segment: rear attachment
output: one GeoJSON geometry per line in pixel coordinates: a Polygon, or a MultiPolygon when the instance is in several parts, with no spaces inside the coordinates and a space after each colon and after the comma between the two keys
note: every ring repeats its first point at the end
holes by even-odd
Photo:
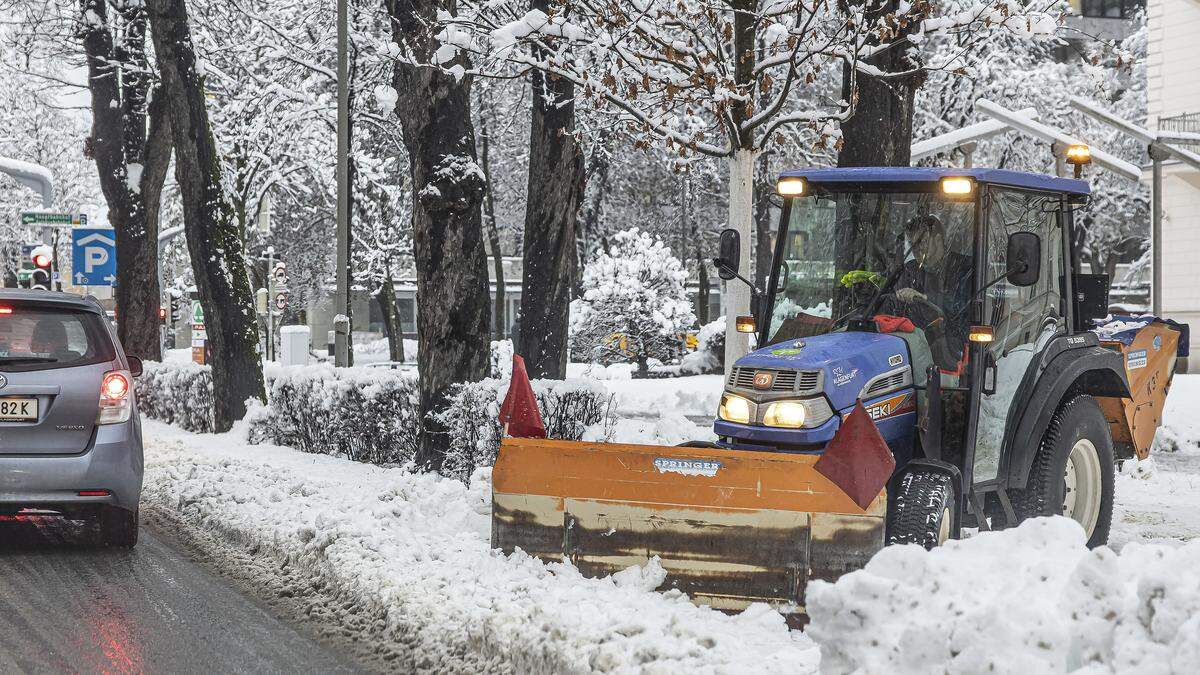
{"type": "Polygon", "coordinates": [[[805,587],[811,579],[831,580],[860,567],[883,546],[886,500],[882,491],[864,512],[840,489],[813,468],[818,456],[718,449],[574,442],[538,439],[505,438],[493,472],[492,546],[509,553],[518,548],[545,561],[570,561],[587,577],[605,576],[658,556],[668,576],[661,589],[676,588],[688,594],[694,602],[726,610],[740,610],[752,602],[767,602],[786,611],[802,612],[805,587]]]}

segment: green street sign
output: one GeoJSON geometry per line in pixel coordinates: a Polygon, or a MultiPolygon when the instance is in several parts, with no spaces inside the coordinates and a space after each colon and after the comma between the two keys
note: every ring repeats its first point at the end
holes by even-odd
{"type": "Polygon", "coordinates": [[[202,306],[199,301],[192,301],[192,325],[203,325],[204,321],[204,315],[202,306]]]}
{"type": "Polygon", "coordinates": [[[31,212],[21,212],[20,217],[20,225],[31,226],[67,227],[78,226],[87,226],[87,214],[31,212]]]}

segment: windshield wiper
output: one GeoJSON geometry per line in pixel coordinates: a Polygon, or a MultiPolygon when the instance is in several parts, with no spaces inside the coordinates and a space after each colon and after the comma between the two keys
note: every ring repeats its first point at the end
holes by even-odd
{"type": "Polygon", "coordinates": [[[7,364],[36,363],[57,363],[59,359],[46,357],[0,357],[0,363],[7,364]]]}

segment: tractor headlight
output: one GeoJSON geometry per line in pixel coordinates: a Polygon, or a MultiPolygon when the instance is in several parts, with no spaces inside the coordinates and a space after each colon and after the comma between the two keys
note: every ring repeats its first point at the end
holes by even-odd
{"type": "Polygon", "coordinates": [[[723,395],[718,412],[720,419],[731,422],[746,424],[750,424],[750,403],[747,399],[731,394],[727,393],[723,395]]]}
{"type": "Polygon", "coordinates": [[[763,417],[763,425],[767,426],[785,428],[813,428],[822,425],[831,418],[833,413],[827,401],[822,396],[808,399],[775,401],[766,405],[763,417]]]}
{"type": "Polygon", "coordinates": [[[803,402],[792,400],[772,402],[766,408],[763,420],[763,425],[775,427],[798,428],[803,427],[807,414],[807,410],[803,402]]]}

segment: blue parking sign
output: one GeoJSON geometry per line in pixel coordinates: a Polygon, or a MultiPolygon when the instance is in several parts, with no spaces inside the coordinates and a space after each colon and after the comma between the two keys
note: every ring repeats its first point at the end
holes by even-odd
{"type": "Polygon", "coordinates": [[[72,281],[75,285],[86,286],[115,286],[116,276],[116,253],[115,234],[112,229],[94,228],[73,228],[72,233],[72,281]]]}

